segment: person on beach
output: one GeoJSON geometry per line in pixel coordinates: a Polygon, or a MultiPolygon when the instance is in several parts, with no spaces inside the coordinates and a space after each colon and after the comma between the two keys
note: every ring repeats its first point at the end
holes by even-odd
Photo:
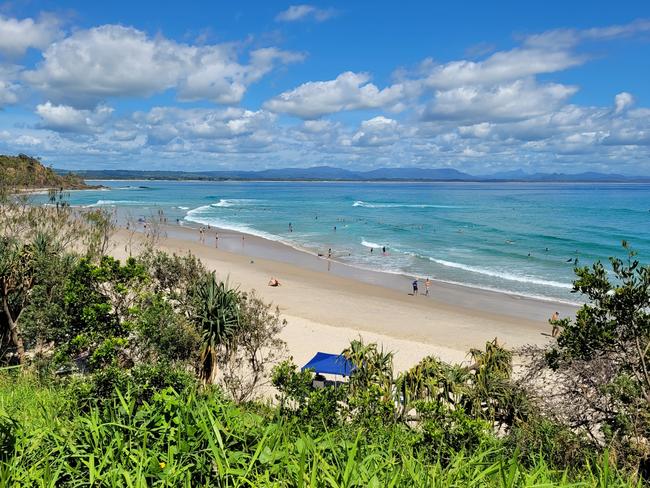
{"type": "Polygon", "coordinates": [[[412,284],[413,292],[413,296],[417,296],[418,294],[418,283],[417,279],[415,279],[412,284]]]}
{"type": "Polygon", "coordinates": [[[217,232],[215,235],[215,248],[218,248],[218,241],[219,237],[217,232]]]}
{"type": "Polygon", "coordinates": [[[552,326],[552,334],[551,332],[552,337],[557,337],[557,336],[559,332],[559,323],[558,325],[559,317],[559,312],[555,311],[557,312],[554,312],[549,320],[549,322],[552,326]]]}
{"type": "Polygon", "coordinates": [[[431,285],[431,281],[428,277],[425,282],[425,296],[429,296],[429,290],[431,285]]]}
{"type": "Polygon", "coordinates": [[[330,247],[328,250],[328,259],[330,259],[332,255],[332,251],[330,247]]]}
{"type": "Polygon", "coordinates": [[[276,278],[272,277],[271,278],[269,281],[268,286],[275,287],[281,286],[280,285],[280,283],[276,278]]]}

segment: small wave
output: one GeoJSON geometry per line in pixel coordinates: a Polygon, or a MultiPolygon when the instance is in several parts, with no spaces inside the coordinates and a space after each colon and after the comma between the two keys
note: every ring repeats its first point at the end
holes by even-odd
{"type": "Polygon", "coordinates": [[[256,200],[250,199],[220,199],[218,203],[213,204],[210,206],[217,207],[229,207],[247,205],[256,202],[256,200]]]}
{"type": "Polygon", "coordinates": [[[279,236],[266,232],[255,229],[244,224],[233,223],[210,215],[205,215],[205,213],[211,206],[203,206],[189,211],[184,218],[184,220],[204,225],[209,225],[221,229],[234,231],[252,235],[272,241],[281,242],[293,246],[293,245],[279,236]]]}
{"type": "Polygon", "coordinates": [[[138,201],[118,200],[99,200],[93,204],[86,205],[85,208],[99,207],[104,206],[108,206],[131,205],[140,205],[143,203],[138,201]]]}
{"type": "Polygon", "coordinates": [[[375,208],[449,208],[462,208],[458,206],[439,205],[427,204],[413,204],[391,203],[372,203],[361,201],[355,201],[352,206],[354,207],[375,208]]]}
{"type": "Polygon", "coordinates": [[[362,238],[361,244],[366,247],[373,248],[380,248],[383,247],[379,244],[367,241],[362,238]]]}
{"type": "Polygon", "coordinates": [[[182,206],[178,206],[177,208],[183,210],[189,210],[189,207],[182,206]]]}
{"type": "Polygon", "coordinates": [[[474,266],[433,258],[412,253],[415,256],[424,258],[443,266],[462,270],[474,273],[516,282],[547,286],[564,289],[571,289],[573,285],[569,284],[525,275],[520,275],[474,266]]]}

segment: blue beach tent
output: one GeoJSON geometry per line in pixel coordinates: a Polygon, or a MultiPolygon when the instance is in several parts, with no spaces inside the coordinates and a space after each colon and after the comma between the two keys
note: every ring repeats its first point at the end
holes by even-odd
{"type": "Polygon", "coordinates": [[[307,369],[312,369],[317,373],[321,373],[345,376],[350,376],[352,372],[356,369],[352,362],[348,360],[340,354],[332,354],[321,352],[317,352],[315,356],[305,365],[300,369],[303,371],[307,369]]]}

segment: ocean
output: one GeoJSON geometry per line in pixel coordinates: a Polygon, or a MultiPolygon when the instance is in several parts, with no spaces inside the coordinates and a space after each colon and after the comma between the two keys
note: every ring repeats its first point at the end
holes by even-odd
{"type": "Polygon", "coordinates": [[[583,266],[613,256],[624,256],[620,241],[627,240],[643,262],[650,263],[650,184],[576,183],[404,183],[334,182],[237,182],[101,181],[109,190],[70,192],[69,202],[74,206],[115,208],[121,219],[153,218],[162,210],[169,223],[175,224],[177,219],[185,225],[207,225],[250,233],[315,253],[327,254],[331,248],[332,258],[361,267],[529,296],[572,302],[579,300],[570,292],[575,262],[583,266]]]}

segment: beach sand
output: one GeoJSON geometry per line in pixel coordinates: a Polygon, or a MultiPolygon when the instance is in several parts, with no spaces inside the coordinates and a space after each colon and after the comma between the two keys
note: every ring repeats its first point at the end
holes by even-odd
{"type": "MultiPolygon", "coordinates": [[[[496,338],[507,348],[516,348],[528,344],[543,344],[550,340],[548,318],[557,309],[563,317],[576,312],[573,306],[433,281],[429,297],[409,295],[411,277],[363,270],[293,249],[283,244],[249,235],[212,229],[206,233],[205,243],[201,243],[198,230],[177,226],[160,226],[155,244],[161,250],[178,254],[192,253],[220,278],[243,290],[255,289],[263,299],[278,306],[287,323],[282,335],[295,362],[299,365],[306,363],[317,351],[340,353],[352,339],[361,337],[367,342],[376,342],[384,348],[395,352],[395,369],[400,372],[414,365],[425,356],[434,355],[448,362],[464,362],[470,348],[482,348],[485,342],[496,338]],[[270,287],[266,284],[273,275],[281,282],[280,287],[270,287]],[[219,249],[216,248],[215,232],[219,232],[219,249]]],[[[145,241],[143,233],[121,229],[115,235],[112,253],[122,260],[131,253],[136,254],[145,241]]]]}

